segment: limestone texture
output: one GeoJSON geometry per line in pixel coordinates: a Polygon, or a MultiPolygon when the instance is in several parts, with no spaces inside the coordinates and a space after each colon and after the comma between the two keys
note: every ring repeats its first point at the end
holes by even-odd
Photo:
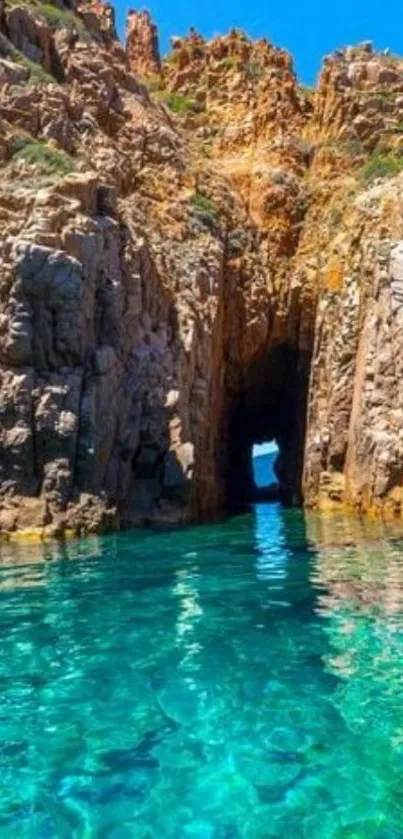
{"type": "Polygon", "coordinates": [[[172,39],[172,52],[161,59],[156,28],[147,12],[129,12],[125,48],[116,37],[113,8],[98,1],[43,3],[38,0],[5,1],[0,13],[0,532],[44,537],[150,523],[168,524],[206,518],[243,503],[252,491],[250,452],[253,442],[276,439],[280,448],[277,470],[283,499],[316,507],[343,506],[378,515],[403,515],[403,59],[375,51],[368,42],[326,57],[315,91],[300,86],[289,55],[265,40],[253,41],[237,29],[206,42],[196,31],[172,39]]]}

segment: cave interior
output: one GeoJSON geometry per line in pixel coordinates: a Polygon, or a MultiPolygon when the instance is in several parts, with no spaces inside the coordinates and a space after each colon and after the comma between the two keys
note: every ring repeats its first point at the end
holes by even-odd
{"type": "Polygon", "coordinates": [[[244,372],[237,390],[233,392],[229,401],[227,435],[226,486],[227,503],[230,510],[238,510],[257,500],[280,501],[288,506],[300,504],[302,500],[301,486],[302,474],[306,408],[309,374],[309,358],[288,344],[282,344],[268,352],[260,352],[244,372]],[[253,446],[266,442],[273,442],[279,448],[274,467],[277,483],[271,483],[268,470],[268,482],[266,486],[257,486],[254,476],[253,459],[253,446]]]}

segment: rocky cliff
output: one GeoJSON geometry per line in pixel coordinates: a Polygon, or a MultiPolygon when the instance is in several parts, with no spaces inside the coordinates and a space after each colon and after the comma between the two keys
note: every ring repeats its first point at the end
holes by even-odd
{"type": "Polygon", "coordinates": [[[8,534],[30,528],[44,535],[158,521],[173,522],[208,517],[247,500],[252,488],[250,453],[252,442],[276,439],[280,448],[278,471],[283,498],[320,506],[345,504],[360,510],[400,514],[403,488],[403,400],[400,371],[403,336],[403,122],[403,61],[362,44],[326,58],[315,92],[299,86],[289,56],[264,40],[254,42],[237,29],[207,42],[196,32],[173,40],[171,53],[161,60],[156,29],[147,12],[130,12],[125,49],[116,38],[113,9],[97,0],[78,3],[5,0],[0,11],[0,473],[0,528],[8,534]]]}

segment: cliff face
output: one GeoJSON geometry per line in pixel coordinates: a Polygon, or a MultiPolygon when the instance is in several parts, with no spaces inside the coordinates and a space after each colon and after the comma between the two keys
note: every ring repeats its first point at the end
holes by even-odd
{"type": "Polygon", "coordinates": [[[206,43],[197,32],[173,41],[173,52],[161,62],[155,28],[147,13],[129,13],[126,51],[116,39],[112,8],[98,2],[52,6],[31,2],[5,4],[0,15],[0,265],[0,527],[5,531],[35,527],[46,533],[209,516],[248,497],[251,487],[251,443],[275,438],[281,447],[278,468],[283,497],[319,506],[344,502],[359,508],[400,513],[402,481],[400,363],[403,290],[403,176],[403,62],[360,45],[326,59],[316,93],[299,87],[288,55],[264,41],[253,42],[237,30],[206,43]]]}
{"type": "Polygon", "coordinates": [[[326,61],[315,97],[315,107],[309,131],[317,146],[310,172],[315,197],[307,217],[299,258],[315,265],[315,284],[318,291],[313,356],[310,378],[303,484],[306,504],[322,506],[343,503],[366,512],[400,515],[402,496],[402,390],[400,382],[401,311],[402,299],[402,175],[397,174],[403,167],[403,61],[388,55],[375,55],[368,44],[358,48],[350,48],[326,61]]]}

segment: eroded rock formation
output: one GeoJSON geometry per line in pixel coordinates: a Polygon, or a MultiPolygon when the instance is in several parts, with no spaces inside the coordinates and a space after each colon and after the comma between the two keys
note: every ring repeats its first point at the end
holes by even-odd
{"type": "Polygon", "coordinates": [[[153,74],[160,74],[162,68],[159,47],[158,31],[156,26],[147,10],[140,11],[130,10],[128,17],[126,39],[126,51],[131,70],[141,76],[149,76],[153,74]]]}
{"type": "Polygon", "coordinates": [[[403,474],[401,365],[403,286],[403,119],[403,60],[374,52],[368,43],[326,58],[316,92],[299,87],[289,55],[263,40],[255,42],[236,30],[207,42],[196,32],[173,40],[172,52],[161,62],[155,26],[146,12],[130,12],[126,51],[116,38],[113,10],[99,1],[51,5],[38,2],[5,3],[0,18],[0,266],[0,528],[6,533],[32,527],[42,534],[91,531],[128,524],[181,521],[211,516],[248,497],[251,487],[251,443],[275,438],[281,447],[278,469],[283,497],[316,505],[349,504],[358,509],[400,514],[403,474]]]}

